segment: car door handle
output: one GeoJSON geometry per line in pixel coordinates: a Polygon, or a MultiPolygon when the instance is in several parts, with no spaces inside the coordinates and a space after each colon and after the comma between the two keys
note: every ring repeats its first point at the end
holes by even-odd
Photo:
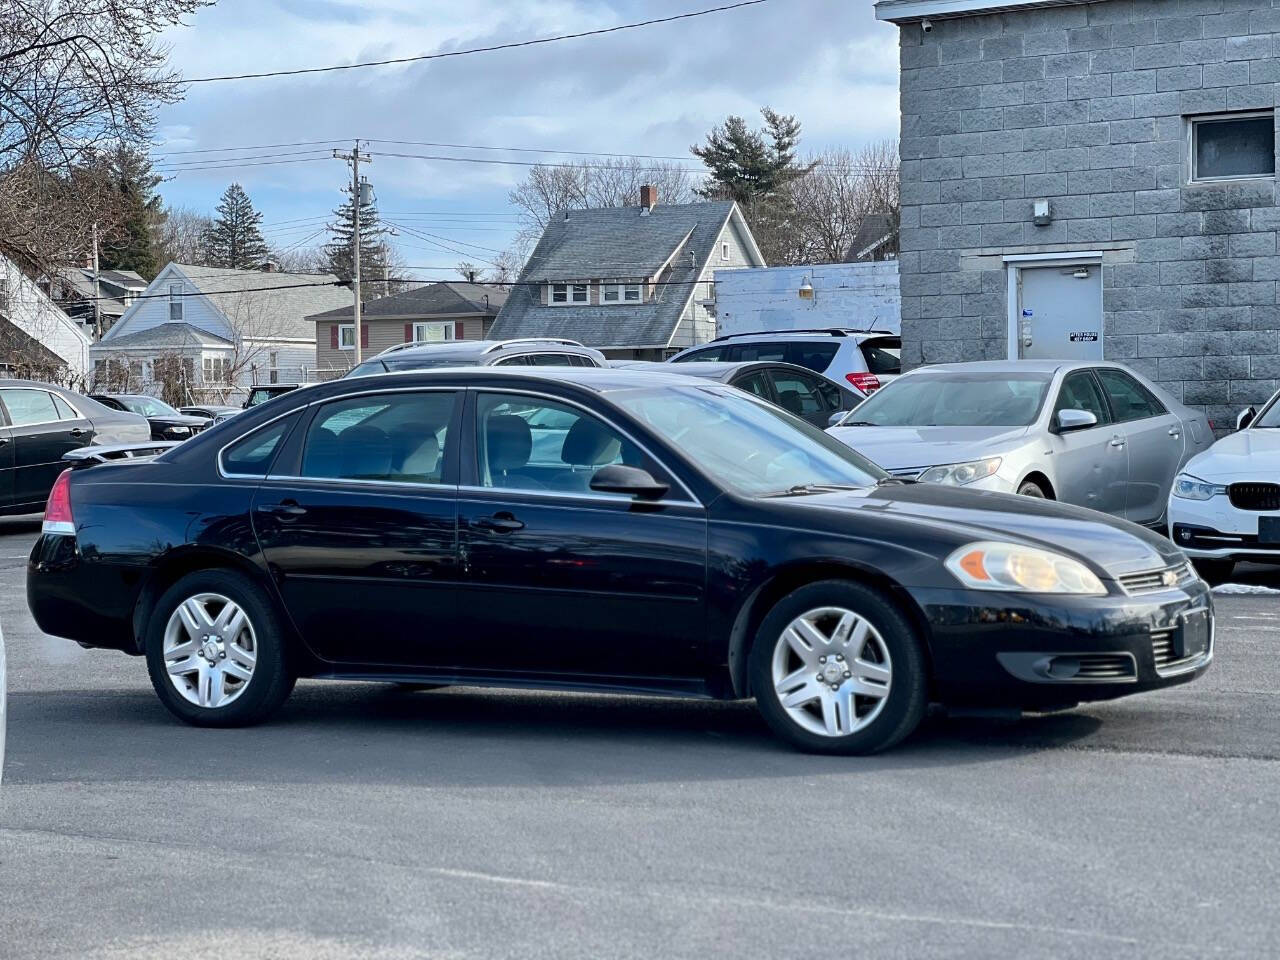
{"type": "Polygon", "coordinates": [[[83,436],[87,431],[80,428],[75,428],[70,431],[70,435],[77,438],[83,436]]]}
{"type": "Polygon", "coordinates": [[[307,509],[293,500],[285,500],[275,504],[260,504],[257,508],[258,512],[276,515],[284,519],[303,516],[307,513],[307,509]]]}
{"type": "Polygon", "coordinates": [[[503,512],[490,517],[476,519],[471,521],[471,526],[478,529],[501,533],[514,532],[525,528],[525,523],[519,520],[509,513],[503,512]]]}
{"type": "Polygon", "coordinates": [[[1126,445],[1126,441],[1123,437],[1115,436],[1110,440],[1110,446],[1118,448],[1122,448],[1126,445]]]}
{"type": "Polygon", "coordinates": [[[1168,435],[1172,438],[1179,439],[1181,435],[1181,431],[1177,428],[1172,428],[1168,431],[1168,435]]]}

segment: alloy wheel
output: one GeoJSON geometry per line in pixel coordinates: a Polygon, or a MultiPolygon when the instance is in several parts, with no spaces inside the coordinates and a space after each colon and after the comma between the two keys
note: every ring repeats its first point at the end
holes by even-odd
{"type": "Polygon", "coordinates": [[[809,733],[833,738],[849,736],[870,725],[882,712],[891,688],[892,664],[886,643],[871,623],[853,611],[840,607],[820,607],[793,619],[776,641],[771,663],[771,672],[775,695],[791,720],[809,733]]]}
{"type": "Polygon", "coordinates": [[[189,702],[200,707],[212,709],[225,707],[241,696],[252,680],[258,649],[254,628],[244,610],[230,598],[217,593],[199,593],[188,598],[176,607],[166,624],[162,652],[165,669],[174,688],[189,702]]]}

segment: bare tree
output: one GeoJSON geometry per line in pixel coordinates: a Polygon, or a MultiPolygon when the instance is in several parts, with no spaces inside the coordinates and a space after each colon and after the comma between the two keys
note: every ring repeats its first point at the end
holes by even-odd
{"type": "Polygon", "coordinates": [[[211,0],[0,0],[0,198],[0,250],[27,268],[51,273],[53,268],[86,249],[89,226],[103,214],[80,171],[113,143],[146,143],[153,128],[157,106],[180,99],[177,74],[165,68],[166,51],[158,42],[159,34],[211,0]]]}
{"type": "Polygon", "coordinates": [[[159,225],[155,242],[158,266],[162,268],[170,263],[205,265],[204,234],[212,227],[212,218],[187,207],[168,208],[165,219],[159,225]]]}
{"type": "MultiPolygon", "coordinates": [[[[809,159],[817,165],[813,172],[791,184],[790,191],[793,208],[793,227],[798,263],[835,263],[857,254],[851,248],[865,225],[874,225],[876,231],[896,238],[900,213],[900,185],[898,148],[896,141],[882,141],[855,151],[844,149],[828,150],[809,159]]],[[[896,240],[880,249],[882,254],[897,253],[896,240]]]]}

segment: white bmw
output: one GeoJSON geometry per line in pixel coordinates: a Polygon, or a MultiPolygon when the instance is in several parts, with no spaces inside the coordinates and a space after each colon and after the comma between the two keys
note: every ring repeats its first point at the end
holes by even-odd
{"type": "Polygon", "coordinates": [[[1280,564],[1280,392],[1258,413],[1252,407],[1241,413],[1237,423],[1240,429],[1188,461],[1176,478],[1168,501],[1169,536],[1192,560],[1205,579],[1219,582],[1229,576],[1237,562],[1245,560],[1280,564]]]}

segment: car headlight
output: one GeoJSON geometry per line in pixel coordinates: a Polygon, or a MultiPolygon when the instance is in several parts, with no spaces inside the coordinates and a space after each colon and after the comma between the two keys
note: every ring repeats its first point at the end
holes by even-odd
{"type": "Polygon", "coordinates": [[[184,436],[182,437],[189,436],[190,429],[184,426],[171,426],[164,431],[166,435],[174,437],[184,436]]]}
{"type": "Polygon", "coordinates": [[[920,482],[953,485],[965,485],[994,475],[998,470],[1002,462],[1001,458],[995,457],[980,460],[934,467],[924,472],[919,478],[920,482]]]}
{"type": "Polygon", "coordinates": [[[979,542],[967,545],[952,553],[945,562],[946,568],[967,587],[980,590],[1057,594],[1104,595],[1108,592],[1100,579],[1081,562],[1051,551],[1004,542],[979,542]]]}
{"type": "Polygon", "coordinates": [[[1176,478],[1173,488],[1173,496],[1183,499],[1205,501],[1227,493],[1227,488],[1223,485],[1209,483],[1191,475],[1183,473],[1176,478]]]}

